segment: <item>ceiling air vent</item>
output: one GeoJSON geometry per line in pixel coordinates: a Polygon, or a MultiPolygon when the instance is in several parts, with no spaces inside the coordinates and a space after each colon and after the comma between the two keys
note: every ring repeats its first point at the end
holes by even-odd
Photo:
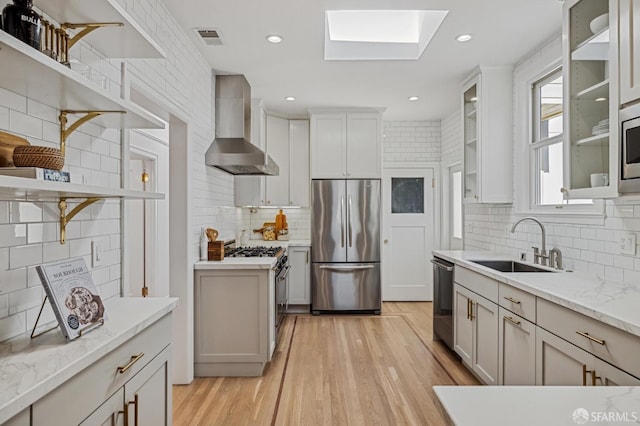
{"type": "Polygon", "coordinates": [[[219,31],[214,29],[194,29],[206,45],[218,46],[223,44],[222,42],[221,35],[219,31]]]}

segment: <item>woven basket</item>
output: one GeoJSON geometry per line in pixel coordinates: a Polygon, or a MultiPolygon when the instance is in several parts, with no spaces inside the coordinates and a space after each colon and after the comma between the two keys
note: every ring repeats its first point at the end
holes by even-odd
{"type": "Polygon", "coordinates": [[[14,149],[13,156],[13,161],[16,167],[36,167],[57,170],[61,170],[64,164],[64,158],[59,149],[39,146],[18,146],[14,149]]]}
{"type": "Polygon", "coordinates": [[[16,146],[25,145],[26,147],[30,143],[24,138],[8,133],[0,131],[0,167],[14,167],[13,158],[13,152],[16,146]]]}

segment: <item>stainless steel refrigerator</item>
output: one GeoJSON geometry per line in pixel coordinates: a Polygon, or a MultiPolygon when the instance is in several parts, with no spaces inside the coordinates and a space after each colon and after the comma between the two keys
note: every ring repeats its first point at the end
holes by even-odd
{"type": "Polygon", "coordinates": [[[376,179],[360,180],[312,180],[311,245],[311,279],[312,313],[343,311],[368,311],[379,314],[381,307],[380,232],[381,181],[376,179]]]}

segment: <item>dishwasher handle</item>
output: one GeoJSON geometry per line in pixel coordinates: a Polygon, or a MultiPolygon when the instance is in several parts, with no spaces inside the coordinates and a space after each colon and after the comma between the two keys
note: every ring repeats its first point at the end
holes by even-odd
{"type": "Polygon", "coordinates": [[[441,263],[435,260],[436,259],[431,259],[431,263],[438,267],[438,268],[446,270],[447,272],[451,272],[454,270],[453,266],[449,266],[441,263]]]}

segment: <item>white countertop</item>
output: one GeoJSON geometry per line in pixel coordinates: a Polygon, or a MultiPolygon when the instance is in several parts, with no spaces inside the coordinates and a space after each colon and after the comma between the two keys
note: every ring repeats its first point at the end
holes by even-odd
{"type": "Polygon", "coordinates": [[[198,261],[194,263],[194,270],[210,270],[233,269],[271,269],[276,263],[277,257],[226,257],[221,261],[198,261]]]}
{"type": "Polygon", "coordinates": [[[77,339],[67,342],[59,329],[44,334],[34,339],[30,338],[29,333],[0,344],[0,424],[12,417],[140,332],[174,309],[179,301],[175,298],[117,298],[105,301],[106,315],[105,324],[77,339]]]}
{"type": "Polygon", "coordinates": [[[640,283],[624,283],[605,280],[591,274],[577,272],[535,273],[504,273],[476,264],[469,260],[489,259],[493,260],[504,259],[515,260],[508,255],[484,251],[469,251],[433,250],[434,255],[528,292],[542,298],[566,307],[595,319],[626,331],[640,337],[640,283]]]}
{"type": "Polygon", "coordinates": [[[452,422],[458,426],[488,426],[513,425],[526,426],[587,424],[579,417],[586,414],[589,424],[608,425],[640,422],[640,387],[587,387],[533,386],[433,386],[434,390],[452,422]]]}

